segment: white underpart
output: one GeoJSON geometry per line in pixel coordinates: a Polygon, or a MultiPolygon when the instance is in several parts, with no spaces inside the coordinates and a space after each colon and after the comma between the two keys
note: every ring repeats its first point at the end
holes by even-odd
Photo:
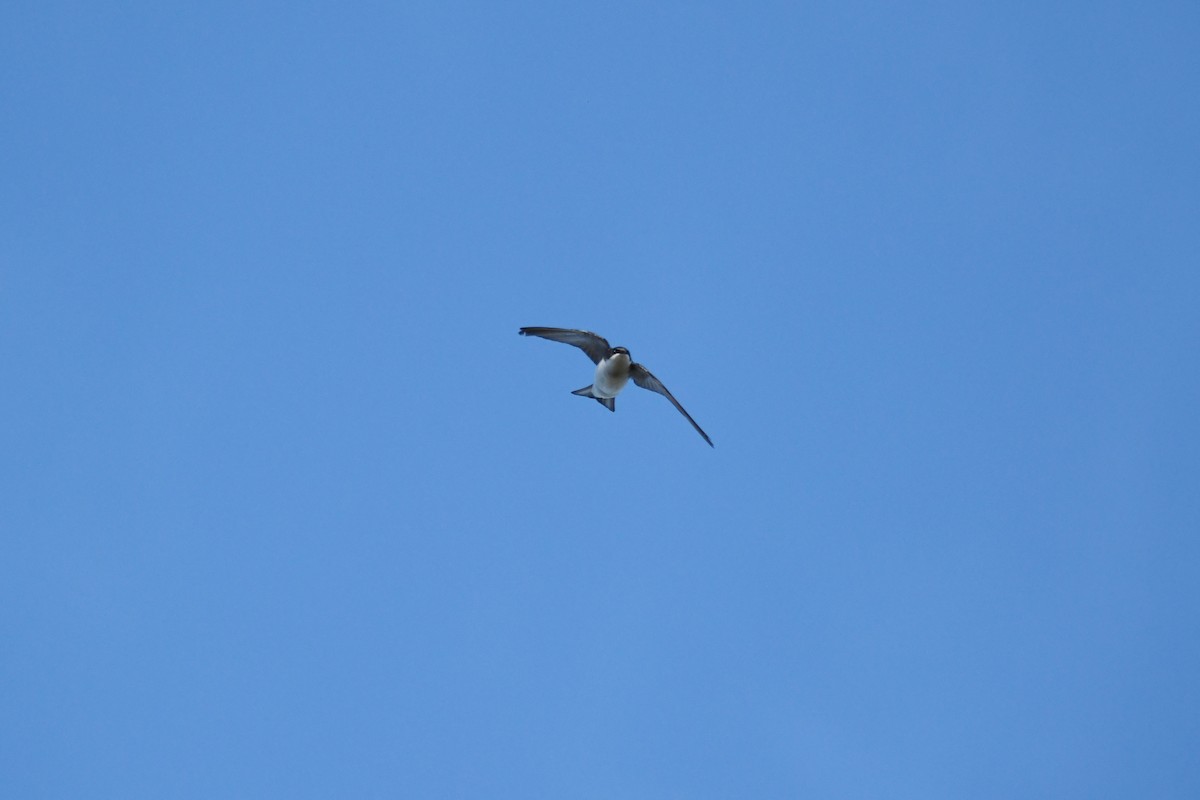
{"type": "Polygon", "coordinates": [[[610,357],[602,360],[597,364],[592,392],[596,397],[605,398],[613,398],[624,388],[629,378],[630,359],[628,355],[617,353],[610,357]]]}

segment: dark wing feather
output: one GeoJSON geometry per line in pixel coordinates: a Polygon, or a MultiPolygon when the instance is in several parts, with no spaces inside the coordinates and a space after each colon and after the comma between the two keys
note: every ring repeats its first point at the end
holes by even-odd
{"type": "Polygon", "coordinates": [[[535,336],[554,341],[570,344],[583,350],[594,363],[598,363],[609,354],[610,346],[607,340],[594,333],[581,330],[544,327],[524,327],[519,330],[519,335],[535,336]]]}
{"type": "Polygon", "coordinates": [[[691,424],[710,446],[715,447],[709,437],[659,380],[642,365],[633,362],[630,368],[630,375],[635,384],[642,388],[661,394],[669,400],[675,407],[691,424]]]}

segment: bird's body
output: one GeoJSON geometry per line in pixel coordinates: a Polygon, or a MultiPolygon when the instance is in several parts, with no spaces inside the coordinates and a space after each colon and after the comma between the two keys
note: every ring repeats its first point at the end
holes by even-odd
{"type": "Polygon", "coordinates": [[[606,339],[596,334],[583,330],[540,327],[526,327],[519,330],[520,335],[531,335],[573,345],[583,350],[596,365],[593,384],[573,392],[577,395],[594,398],[611,411],[615,411],[615,399],[631,378],[636,385],[663,395],[680,411],[709,445],[713,446],[712,441],[658,379],[643,366],[632,361],[628,350],[623,347],[611,347],[606,339]]]}
{"type": "Polygon", "coordinates": [[[592,394],[598,398],[615,398],[626,385],[630,376],[631,359],[628,353],[617,352],[599,362],[596,366],[592,394]]]}

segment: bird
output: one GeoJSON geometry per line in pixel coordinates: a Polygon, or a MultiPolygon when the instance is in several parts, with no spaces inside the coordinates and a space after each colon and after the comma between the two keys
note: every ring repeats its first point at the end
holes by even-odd
{"type": "Polygon", "coordinates": [[[629,350],[622,346],[612,347],[606,339],[595,333],[582,330],[547,327],[521,327],[518,334],[525,336],[534,336],[575,346],[582,350],[596,365],[593,384],[572,392],[572,394],[595,399],[610,411],[615,412],[615,399],[630,379],[639,387],[658,393],[667,398],[711,447],[715,447],[709,437],[661,382],[644,366],[631,360],[629,350]]]}

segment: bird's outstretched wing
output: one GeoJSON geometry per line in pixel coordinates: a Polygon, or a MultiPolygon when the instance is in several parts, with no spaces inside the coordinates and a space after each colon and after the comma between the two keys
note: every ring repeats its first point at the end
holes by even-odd
{"type": "Polygon", "coordinates": [[[710,446],[715,447],[709,437],[659,380],[643,366],[634,362],[630,367],[630,375],[635,384],[640,387],[660,394],[667,398],[675,407],[691,424],[710,446]]]}
{"type": "Polygon", "coordinates": [[[545,327],[524,327],[519,330],[519,334],[529,336],[535,336],[576,346],[585,352],[594,363],[598,363],[609,354],[610,346],[607,340],[600,336],[591,332],[580,330],[545,327]]]}

